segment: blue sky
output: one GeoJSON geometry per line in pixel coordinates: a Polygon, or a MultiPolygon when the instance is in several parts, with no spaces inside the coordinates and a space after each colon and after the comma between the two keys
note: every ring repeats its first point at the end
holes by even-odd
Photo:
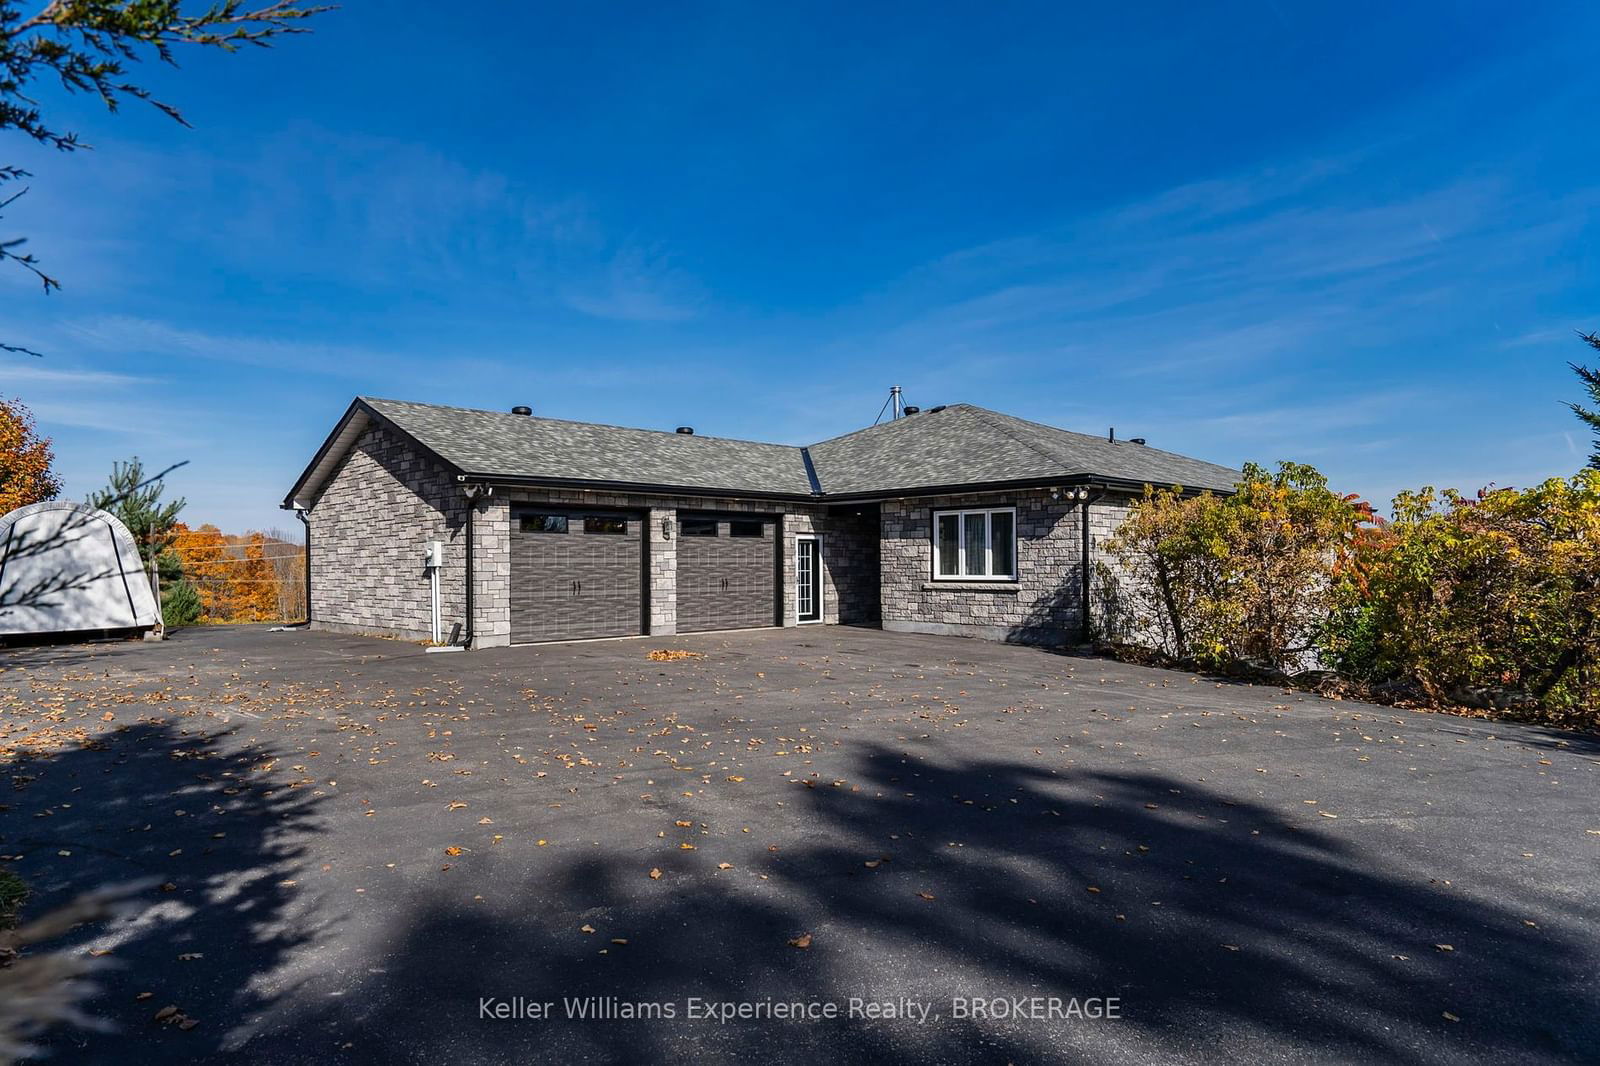
{"type": "Polygon", "coordinates": [[[1589,444],[1559,401],[1579,398],[1566,362],[1587,353],[1572,331],[1600,328],[1598,11],[1591,5],[1194,4],[917,7],[714,5],[498,6],[492,23],[465,6],[353,2],[274,50],[229,57],[188,54],[179,73],[150,69],[148,83],[185,110],[192,130],[131,104],[112,117],[87,100],[46,95],[52,113],[97,148],[67,157],[10,141],[11,158],[34,172],[33,190],[6,218],[67,288],[44,298],[21,271],[0,271],[0,334],[47,354],[0,361],[0,391],[30,403],[55,445],[70,495],[99,486],[115,458],[191,462],[172,478],[191,519],[235,529],[290,524],[275,506],[354,394],[500,408],[526,402],[545,415],[805,443],[870,424],[892,383],[913,403],[972,402],[1086,432],[1118,432],[1219,462],[1302,460],[1380,503],[1406,485],[1524,484],[1579,468],[1589,444]]]}

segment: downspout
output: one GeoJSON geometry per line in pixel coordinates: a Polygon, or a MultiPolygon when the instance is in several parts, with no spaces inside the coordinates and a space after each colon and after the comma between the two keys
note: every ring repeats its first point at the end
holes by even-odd
{"type": "Polygon", "coordinates": [[[309,509],[297,508],[295,513],[303,524],[305,537],[304,548],[304,584],[305,606],[305,625],[309,629],[311,624],[312,582],[311,564],[312,560],[312,532],[309,520],[309,509]]]}
{"type": "Polygon", "coordinates": [[[468,502],[465,531],[465,623],[463,641],[463,647],[470,649],[473,641],[474,597],[474,518],[480,486],[470,485],[464,489],[468,502]]]}
{"type": "Polygon", "coordinates": [[[462,646],[469,649],[473,647],[475,608],[474,579],[474,520],[477,500],[492,493],[492,488],[482,484],[469,484],[462,487],[468,502],[465,531],[465,622],[462,646]]]}
{"type": "Polygon", "coordinates": [[[1091,612],[1092,572],[1092,543],[1090,519],[1090,506],[1104,498],[1104,490],[1092,490],[1086,487],[1079,490],[1081,525],[1081,583],[1080,598],[1081,608],[1080,641],[1083,645],[1090,643],[1093,631],[1091,612]]]}

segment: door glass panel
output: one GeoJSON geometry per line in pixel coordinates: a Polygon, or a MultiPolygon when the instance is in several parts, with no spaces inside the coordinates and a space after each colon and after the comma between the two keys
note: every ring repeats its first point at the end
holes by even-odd
{"type": "Polygon", "coordinates": [[[964,574],[978,576],[987,574],[986,557],[987,538],[986,533],[986,515],[980,512],[961,515],[965,528],[964,551],[964,574]]]}
{"type": "Polygon", "coordinates": [[[959,516],[955,514],[938,515],[938,568],[937,573],[941,576],[954,576],[959,574],[959,516]]]}
{"type": "Polygon", "coordinates": [[[730,524],[729,536],[734,537],[762,537],[764,522],[757,520],[732,520],[730,524]]]}
{"type": "Polygon", "coordinates": [[[519,525],[520,531],[526,533],[567,533],[567,515],[549,514],[525,514],[520,516],[519,525]]]}
{"type": "Polygon", "coordinates": [[[713,518],[682,518],[679,523],[681,536],[700,536],[713,537],[717,536],[717,520],[713,518]]]}
{"type": "Polygon", "coordinates": [[[609,534],[618,535],[627,533],[627,522],[625,518],[618,517],[588,516],[584,520],[584,533],[589,534],[609,534]]]}
{"type": "Polygon", "coordinates": [[[818,546],[816,540],[799,540],[797,544],[796,564],[797,592],[797,613],[800,620],[809,621],[819,618],[818,593],[819,589],[818,546]]]}
{"type": "Polygon", "coordinates": [[[990,518],[992,575],[1009,577],[1015,575],[1014,564],[1015,543],[1014,532],[1014,514],[1007,512],[993,512],[990,518]]]}

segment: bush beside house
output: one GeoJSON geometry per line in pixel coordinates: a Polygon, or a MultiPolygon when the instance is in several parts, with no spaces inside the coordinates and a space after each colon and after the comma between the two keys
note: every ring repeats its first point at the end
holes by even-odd
{"type": "Polygon", "coordinates": [[[1131,517],[1104,546],[1113,564],[1099,568],[1102,639],[1124,655],[1151,651],[1168,660],[1211,669],[1350,686],[1359,695],[1422,704],[1498,711],[1557,724],[1600,728],[1600,471],[1590,469],[1528,489],[1490,488],[1471,496],[1425,489],[1396,498],[1393,521],[1385,522],[1360,500],[1335,494],[1311,467],[1286,463],[1274,474],[1250,465],[1234,496],[1148,491],[1131,517]]]}

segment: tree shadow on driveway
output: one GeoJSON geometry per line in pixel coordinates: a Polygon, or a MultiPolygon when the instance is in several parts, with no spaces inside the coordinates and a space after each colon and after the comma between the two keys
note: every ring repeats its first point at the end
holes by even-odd
{"type": "MultiPolygon", "coordinates": [[[[1511,904],[1474,898],[1448,885],[1381,868],[1355,845],[1219,792],[1156,774],[1056,773],[1012,762],[936,762],[875,746],[865,749],[849,782],[797,783],[786,807],[798,843],[770,844],[733,826],[708,826],[691,852],[611,849],[513,876],[516,891],[470,905],[440,893],[394,915],[382,973],[364,979],[338,1002],[298,1003],[258,1046],[261,1061],[285,1061],[288,1037],[365,1062],[693,1061],[771,1058],[888,1063],[1073,1060],[1412,1062],[1583,1061],[1598,1038],[1592,950],[1581,919],[1530,926],[1511,904]],[[939,1020],[708,1021],[687,1018],[689,996],[715,1002],[892,1000],[905,995],[929,1003],[939,1020]],[[1119,997],[1121,1020],[959,1018],[951,1005],[959,997],[1119,997]],[[673,1004],[673,1018],[569,1019],[564,999],[608,1002],[673,1004]],[[513,1012],[511,1019],[485,1018],[485,999],[513,1012]],[[549,1018],[527,1017],[528,1004],[552,1003],[549,1018]],[[809,948],[789,945],[809,932],[809,948]]],[[[692,799],[675,801],[664,817],[695,823],[692,799]]]]}
{"type": "Polygon", "coordinates": [[[30,887],[26,915],[35,917],[88,891],[137,880],[151,886],[135,894],[128,915],[79,930],[61,942],[33,949],[92,952],[106,965],[96,978],[101,990],[87,1005],[87,1013],[113,1024],[105,1034],[57,1027],[40,1042],[59,1062],[208,1060],[247,1038],[252,1020],[288,988],[266,989],[261,983],[314,938],[298,917],[297,888],[308,834],[318,832],[316,785],[286,783],[271,751],[216,734],[202,736],[169,722],[146,720],[54,754],[31,753],[1,768],[9,780],[0,817],[0,852],[30,887]],[[155,1020],[168,1005],[178,1012],[155,1020]]]}

